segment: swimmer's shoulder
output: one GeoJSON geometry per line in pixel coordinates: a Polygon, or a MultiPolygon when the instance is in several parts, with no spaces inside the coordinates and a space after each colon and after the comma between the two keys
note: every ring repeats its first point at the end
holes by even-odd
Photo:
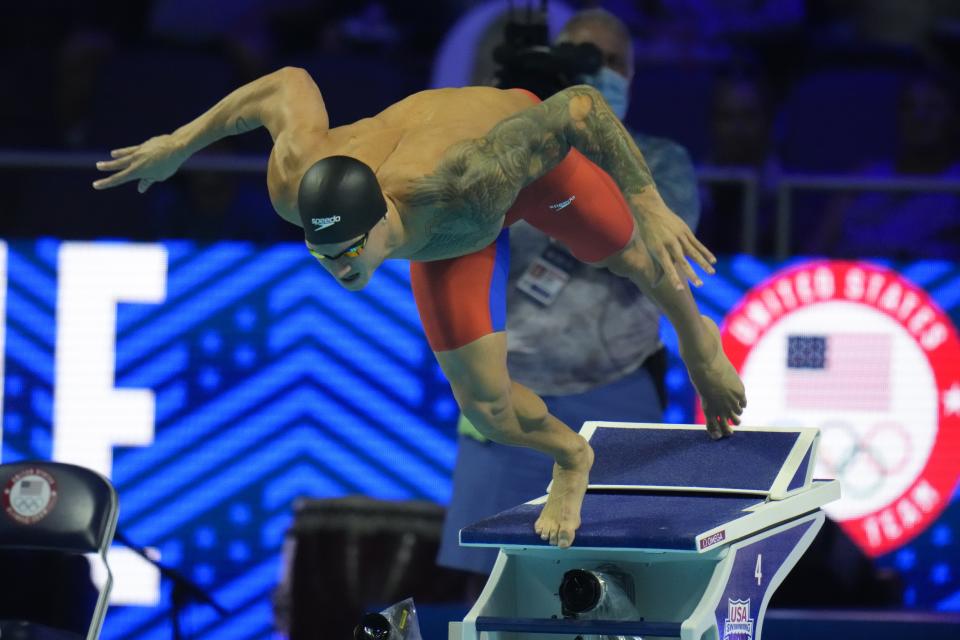
{"type": "Polygon", "coordinates": [[[324,131],[311,131],[308,135],[298,136],[284,134],[276,140],[269,157],[267,167],[267,186],[270,199],[274,209],[280,217],[297,226],[301,226],[297,204],[297,195],[300,179],[311,163],[323,155],[322,146],[313,142],[324,138],[324,131]]]}
{"type": "Polygon", "coordinates": [[[441,126],[448,122],[457,120],[488,121],[498,121],[534,104],[528,94],[518,90],[505,90],[492,87],[478,86],[471,87],[430,89],[415,93],[389,107],[374,117],[388,126],[415,127],[420,126],[441,126]]]}

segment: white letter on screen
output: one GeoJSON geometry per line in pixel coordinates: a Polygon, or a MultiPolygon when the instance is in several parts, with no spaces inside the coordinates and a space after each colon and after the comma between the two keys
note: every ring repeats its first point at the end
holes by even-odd
{"type": "MultiPolygon", "coordinates": [[[[152,389],[115,389],[116,306],[119,301],[137,303],[160,303],[166,298],[167,252],[161,245],[65,242],[60,246],[58,273],[57,334],[55,364],[53,459],[85,466],[110,478],[112,469],[112,450],[114,445],[145,446],[154,442],[155,401],[152,389]]],[[[116,580],[111,599],[113,604],[154,605],[159,601],[159,574],[157,569],[126,548],[112,548],[110,552],[116,580]]]]}
{"type": "Polygon", "coordinates": [[[112,449],[114,445],[150,445],[154,435],[154,395],[151,389],[115,389],[116,306],[118,301],[141,303],[161,303],[166,293],[167,252],[163,246],[110,243],[65,242],[60,246],[55,369],[53,455],[54,460],[86,466],[110,478],[112,467],[112,449]]]}

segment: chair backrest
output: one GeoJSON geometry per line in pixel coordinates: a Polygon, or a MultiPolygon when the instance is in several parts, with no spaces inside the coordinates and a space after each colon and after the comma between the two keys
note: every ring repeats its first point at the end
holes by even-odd
{"type": "Polygon", "coordinates": [[[28,461],[0,465],[0,487],[3,511],[0,515],[0,547],[56,550],[73,553],[103,553],[112,541],[118,513],[118,502],[115,490],[107,479],[90,469],[70,464],[45,461],[28,461]]]}
{"type": "Polygon", "coordinates": [[[106,561],[106,553],[113,539],[118,518],[118,496],[110,481],[95,471],[75,465],[48,461],[25,461],[0,465],[0,550],[22,550],[60,552],[66,554],[97,554],[106,569],[107,579],[100,592],[86,638],[92,640],[98,638],[106,612],[113,577],[106,561]]]}

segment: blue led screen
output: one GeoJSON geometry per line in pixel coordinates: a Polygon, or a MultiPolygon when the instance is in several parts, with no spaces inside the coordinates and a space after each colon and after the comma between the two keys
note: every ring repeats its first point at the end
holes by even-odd
{"type": "MultiPolygon", "coordinates": [[[[208,607],[189,608],[184,622],[197,638],[267,638],[272,626],[271,594],[277,583],[284,532],[291,524],[291,503],[299,496],[328,497],[361,494],[387,499],[421,498],[446,503],[456,451],[457,408],[421,332],[404,262],[387,262],[364,292],[350,294],[339,287],[299,244],[260,246],[241,243],[198,244],[175,241],[161,243],[167,255],[162,303],[117,302],[115,384],[118,389],[150,389],[154,395],[153,437],[145,446],[114,446],[110,474],[121,495],[121,530],[137,543],[158,548],[163,560],[203,586],[234,614],[222,621],[208,607]]],[[[8,242],[2,461],[52,457],[55,446],[55,370],[60,255],[66,243],[51,240],[8,242]]],[[[955,498],[937,522],[902,548],[879,559],[905,576],[908,606],[960,611],[960,565],[955,548],[960,526],[960,509],[955,498]]],[[[784,266],[745,257],[722,259],[719,272],[696,295],[705,313],[720,321],[749,289],[784,266]]],[[[103,638],[169,638],[169,588],[163,583],[158,605],[111,607],[103,638]]],[[[891,266],[925,290],[960,325],[960,266],[927,262],[891,266]]],[[[692,391],[676,357],[676,339],[668,328],[663,336],[673,355],[667,381],[671,396],[667,422],[692,421],[692,391]]],[[[95,247],[126,243],[86,243],[95,247]]]]}

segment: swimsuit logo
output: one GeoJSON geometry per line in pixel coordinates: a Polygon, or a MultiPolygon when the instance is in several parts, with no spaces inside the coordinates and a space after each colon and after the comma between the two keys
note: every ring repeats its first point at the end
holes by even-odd
{"type": "Polygon", "coordinates": [[[324,218],[312,218],[310,222],[316,226],[315,231],[319,231],[329,227],[341,221],[341,216],[335,216],[324,218]]]}
{"type": "Polygon", "coordinates": [[[550,209],[556,212],[558,212],[563,209],[572,204],[576,198],[575,194],[567,199],[561,202],[554,204],[549,205],[550,209]]]}
{"type": "Polygon", "coordinates": [[[723,636],[723,640],[751,640],[753,633],[754,619],[750,617],[750,599],[740,600],[728,599],[728,611],[726,619],[724,621],[723,636]]]}

